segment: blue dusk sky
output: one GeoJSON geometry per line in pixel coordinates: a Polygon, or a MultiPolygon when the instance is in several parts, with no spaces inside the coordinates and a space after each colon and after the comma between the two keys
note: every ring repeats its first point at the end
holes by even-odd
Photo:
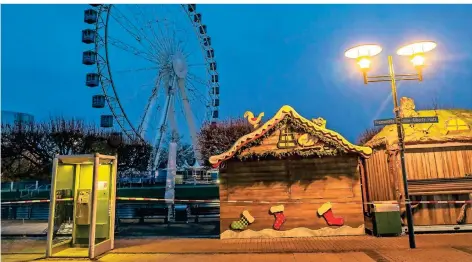
{"type": "MultiPolygon", "coordinates": [[[[256,113],[264,112],[267,120],[283,105],[290,105],[307,118],[324,117],[327,121],[327,127],[337,131],[354,142],[361,131],[372,126],[374,119],[391,117],[393,109],[389,83],[364,85],[354,61],[344,58],[344,51],[352,46],[364,43],[376,43],[382,45],[384,51],[372,61],[372,74],[387,74],[387,55],[394,54],[399,46],[419,40],[432,40],[438,43],[437,48],[429,54],[423,82],[407,82],[399,84],[399,96],[413,97],[418,107],[429,105],[434,98],[443,106],[472,109],[472,5],[198,5],[198,9],[203,15],[203,23],[207,25],[216,57],[221,87],[220,118],[239,117],[248,109],[256,113]]],[[[82,52],[91,47],[81,42],[81,30],[92,27],[83,22],[84,10],[90,6],[83,5],[1,5],[1,109],[30,113],[39,120],[58,115],[78,118],[99,123],[100,114],[109,114],[108,109],[92,109],[91,96],[99,93],[100,89],[85,87],[85,74],[96,69],[82,64],[82,52]]],[[[127,113],[134,123],[138,123],[150,91],[149,86],[155,79],[156,72],[142,73],[134,69],[146,67],[139,57],[114,50],[110,53],[119,94],[127,113]],[[120,74],[128,69],[133,73],[120,74]]],[[[394,55],[396,73],[409,73],[413,70],[408,58],[394,55]]],[[[116,26],[110,28],[110,34],[119,39],[130,38],[116,26]]],[[[198,52],[198,46],[192,46],[193,32],[185,31],[190,33],[187,52],[198,52]]],[[[176,19],[188,27],[187,17],[176,19]]],[[[158,118],[150,118],[155,126],[158,118]]]]}

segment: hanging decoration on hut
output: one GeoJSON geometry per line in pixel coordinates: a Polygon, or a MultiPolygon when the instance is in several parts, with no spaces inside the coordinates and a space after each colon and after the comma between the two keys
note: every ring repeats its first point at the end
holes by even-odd
{"type": "Polygon", "coordinates": [[[344,219],[340,217],[335,217],[333,212],[332,209],[332,204],[329,202],[328,202],[324,204],[318,209],[318,214],[319,216],[323,216],[329,226],[340,226],[344,225],[344,219]]]}
{"type": "Polygon", "coordinates": [[[246,210],[244,210],[241,215],[241,217],[238,221],[234,221],[232,222],[230,227],[234,230],[244,230],[251,224],[255,221],[255,218],[246,210]]]}
{"type": "Polygon", "coordinates": [[[275,220],[273,226],[274,229],[276,230],[280,230],[281,226],[285,223],[286,219],[286,218],[283,212],[284,212],[284,205],[279,205],[275,206],[272,206],[270,209],[270,213],[274,215],[275,216],[275,220]]]}
{"type": "Polygon", "coordinates": [[[250,111],[246,111],[244,115],[244,119],[245,117],[252,126],[253,124],[253,128],[256,129],[259,125],[261,121],[263,116],[264,116],[264,112],[262,112],[257,116],[259,117],[254,117],[254,114],[250,111]]]}
{"type": "MultiPolygon", "coordinates": [[[[318,132],[312,128],[309,127],[301,121],[298,121],[294,119],[294,120],[290,121],[290,125],[295,129],[293,130],[301,134],[305,134],[305,133],[317,138],[320,142],[322,142],[327,145],[330,145],[342,152],[347,152],[347,151],[335,137],[330,137],[329,135],[318,132]]],[[[326,124],[326,122],[323,123],[326,124]]]]}
{"type": "Polygon", "coordinates": [[[318,143],[319,139],[318,138],[306,133],[299,137],[297,141],[300,146],[305,147],[311,147],[318,143]]]}

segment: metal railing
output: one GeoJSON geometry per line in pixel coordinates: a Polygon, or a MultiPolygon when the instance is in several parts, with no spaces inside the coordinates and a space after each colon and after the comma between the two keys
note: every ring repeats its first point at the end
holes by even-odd
{"type": "MultiPolygon", "coordinates": [[[[48,220],[49,212],[49,203],[32,203],[30,204],[7,204],[1,206],[1,218],[7,220],[48,220]]],[[[166,222],[164,212],[159,212],[166,209],[167,207],[163,205],[158,205],[150,203],[117,203],[116,208],[116,220],[127,219],[140,219],[143,223],[145,218],[155,218],[164,219],[165,224],[166,222]],[[142,210],[149,210],[154,211],[147,214],[143,214],[142,210]],[[155,216],[151,214],[155,212],[155,216]]],[[[203,218],[207,217],[211,218],[215,218],[219,217],[219,203],[202,203],[198,204],[188,204],[189,214],[189,218],[194,218],[195,223],[199,223],[199,218],[203,218]]],[[[60,205],[58,210],[56,210],[56,216],[60,214],[60,218],[55,219],[66,220],[72,218],[73,206],[73,202],[65,202],[60,205]]]]}

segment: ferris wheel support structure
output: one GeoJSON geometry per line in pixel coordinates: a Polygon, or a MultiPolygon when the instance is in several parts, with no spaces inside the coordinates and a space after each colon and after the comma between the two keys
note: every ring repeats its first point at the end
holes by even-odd
{"type": "Polygon", "coordinates": [[[166,99],[165,105],[165,109],[163,112],[159,126],[159,130],[154,141],[154,154],[151,158],[152,162],[152,166],[150,166],[151,171],[156,171],[158,167],[161,151],[162,143],[162,139],[166,131],[167,127],[167,123],[169,116],[169,110],[173,101],[174,95],[174,87],[175,77],[171,76],[169,81],[168,90],[168,95],[166,99]]]}
{"type": "MultiPolygon", "coordinates": [[[[189,100],[183,83],[183,79],[182,82],[179,78],[178,84],[179,90],[182,97],[183,104],[184,108],[184,112],[188,125],[193,146],[194,145],[198,145],[197,137],[197,133],[195,123],[192,114],[191,108],[189,104],[189,100]]],[[[195,160],[196,158],[197,163],[201,164],[203,160],[200,151],[199,147],[197,146],[194,150],[195,160]]]]}
{"type": "Polygon", "coordinates": [[[150,109],[154,108],[154,105],[156,101],[159,90],[160,85],[159,84],[161,80],[162,77],[159,75],[152,90],[151,96],[149,98],[145,108],[144,114],[142,120],[139,125],[138,130],[140,137],[144,137],[145,130],[144,127],[149,125],[149,119],[151,115],[150,113],[150,109]]]}

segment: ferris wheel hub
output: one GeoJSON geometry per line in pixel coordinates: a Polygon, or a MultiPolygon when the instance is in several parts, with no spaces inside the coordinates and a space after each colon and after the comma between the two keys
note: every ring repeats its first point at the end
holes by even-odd
{"type": "Polygon", "coordinates": [[[172,58],[172,63],[173,69],[175,73],[177,76],[178,77],[182,79],[186,78],[188,72],[188,68],[184,55],[180,52],[175,53],[172,58]]]}

